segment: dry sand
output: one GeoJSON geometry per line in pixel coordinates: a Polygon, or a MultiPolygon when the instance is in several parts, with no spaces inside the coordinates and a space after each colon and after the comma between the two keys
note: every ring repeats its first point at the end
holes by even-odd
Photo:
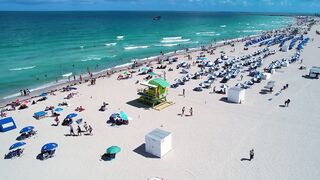
{"type": "MultiPolygon", "coordinates": [[[[55,127],[50,125],[54,123],[52,116],[36,121],[32,116],[34,112],[42,110],[47,106],[56,105],[64,99],[68,92],[60,92],[55,96],[49,96],[49,100],[31,106],[26,110],[11,112],[7,115],[14,117],[18,128],[7,133],[0,133],[0,154],[6,154],[10,145],[14,143],[22,127],[33,124],[38,132],[37,136],[27,140],[23,157],[10,160],[0,159],[1,174],[0,179],[7,180],[30,179],[96,179],[147,179],[151,177],[161,177],[166,179],[261,179],[269,180],[320,179],[320,141],[319,137],[320,131],[320,103],[319,99],[320,91],[320,85],[319,80],[306,79],[301,76],[309,73],[307,70],[298,70],[300,64],[297,62],[275,73],[271,79],[277,82],[273,94],[259,95],[260,90],[267,84],[265,80],[246,91],[246,101],[242,104],[232,104],[219,100],[226,95],[211,94],[212,89],[201,92],[195,92],[191,90],[206,78],[193,80],[175,89],[169,89],[168,99],[176,103],[161,111],[134,106],[130,102],[138,98],[137,89],[143,87],[135,83],[137,79],[141,81],[144,76],[135,76],[131,79],[118,81],[115,74],[109,78],[99,78],[95,86],[90,86],[86,83],[77,86],[79,94],[67,101],[72,105],[64,109],[61,118],[74,111],[76,107],[82,105],[86,110],[78,115],[93,127],[93,136],[68,137],[64,135],[69,133],[69,128],[62,126],[55,127]],[[155,128],[159,128],[172,132],[173,136],[173,150],[162,158],[156,158],[143,151],[144,136],[155,128]],[[126,112],[132,119],[128,126],[112,127],[105,123],[111,114],[120,110],[126,112]],[[59,144],[55,157],[45,161],[36,160],[42,146],[48,142],[55,142],[59,144]],[[106,162],[100,160],[100,156],[104,153],[106,148],[113,145],[119,145],[122,150],[113,161],[106,162]],[[184,105],[186,109],[193,108],[194,113],[193,117],[182,117],[178,115],[184,105]],[[255,151],[255,158],[251,161],[239,161],[243,158],[248,158],[249,152],[253,147],[255,151]],[[106,112],[98,111],[103,101],[110,103],[106,112]],[[292,100],[289,108],[280,107],[288,97],[292,100]],[[275,94],[288,82],[289,88],[277,96],[275,94]],[[183,88],[186,89],[186,97],[180,96],[183,88]]],[[[312,30],[308,36],[315,39],[309,42],[302,53],[303,64],[307,66],[320,66],[320,36],[315,34],[316,26],[312,30]]],[[[219,52],[222,48],[230,56],[241,56],[263,48],[253,46],[247,51],[243,51],[243,43],[236,43],[236,52],[230,53],[231,46],[216,49],[216,55],[206,55],[209,59],[214,60],[219,56],[219,52]]],[[[271,61],[292,56],[296,50],[292,50],[288,52],[279,52],[265,59],[263,67],[267,66],[271,61]]],[[[172,83],[175,78],[183,76],[175,68],[177,63],[173,63],[174,72],[166,72],[168,81],[172,83]]],[[[227,83],[232,86],[239,82],[236,78],[227,83]]],[[[191,73],[196,72],[198,68],[192,65],[191,73]]],[[[213,85],[219,87],[221,83],[217,81],[213,85]]],[[[199,52],[192,53],[193,60],[199,52]]],[[[179,61],[188,59],[180,56],[179,61]]],[[[270,48],[278,50],[277,45],[270,48]]],[[[163,70],[156,70],[157,74],[163,70]]],[[[246,75],[243,80],[249,79],[246,75]]]]}

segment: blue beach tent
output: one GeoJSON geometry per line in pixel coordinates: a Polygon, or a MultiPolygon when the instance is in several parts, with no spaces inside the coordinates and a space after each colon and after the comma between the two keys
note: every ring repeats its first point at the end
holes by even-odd
{"type": "Polygon", "coordinates": [[[8,118],[1,119],[0,122],[0,132],[6,132],[11,130],[16,129],[16,125],[12,117],[6,117],[8,118]]]}

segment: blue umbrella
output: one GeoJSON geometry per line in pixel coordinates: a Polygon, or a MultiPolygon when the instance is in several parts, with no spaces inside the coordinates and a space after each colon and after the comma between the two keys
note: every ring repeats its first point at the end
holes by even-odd
{"type": "Polygon", "coordinates": [[[120,116],[122,120],[124,120],[128,121],[128,116],[122,111],[120,111],[120,116]]]}
{"type": "Polygon", "coordinates": [[[42,93],[39,95],[43,97],[47,96],[47,93],[42,93]]]}
{"type": "Polygon", "coordinates": [[[20,147],[25,145],[27,143],[23,142],[18,142],[10,146],[9,150],[12,150],[20,147]]]}
{"type": "Polygon", "coordinates": [[[56,143],[47,143],[49,144],[45,144],[42,148],[41,151],[44,152],[53,150],[57,148],[58,146],[58,144],[56,143]]]}
{"type": "Polygon", "coordinates": [[[56,108],[55,110],[56,112],[60,112],[63,111],[63,108],[56,108]]]}
{"type": "Polygon", "coordinates": [[[33,130],[35,128],[32,126],[26,126],[28,127],[23,127],[25,128],[21,129],[20,134],[25,133],[27,133],[33,130]]]}
{"type": "Polygon", "coordinates": [[[77,116],[77,114],[76,113],[72,113],[68,115],[67,114],[66,119],[70,119],[77,116]]]}

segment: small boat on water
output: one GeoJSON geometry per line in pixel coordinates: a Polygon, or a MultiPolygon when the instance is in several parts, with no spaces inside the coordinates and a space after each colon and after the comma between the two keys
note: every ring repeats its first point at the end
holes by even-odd
{"type": "Polygon", "coordinates": [[[157,16],[153,17],[153,20],[160,20],[161,18],[161,16],[157,16]]]}

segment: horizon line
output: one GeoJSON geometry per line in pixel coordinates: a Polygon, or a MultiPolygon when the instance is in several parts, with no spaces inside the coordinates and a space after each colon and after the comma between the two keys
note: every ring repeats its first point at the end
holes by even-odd
{"type": "Polygon", "coordinates": [[[196,10],[122,10],[118,9],[120,10],[0,10],[0,12],[182,12],[189,13],[187,12],[198,13],[230,13],[249,14],[256,14],[275,15],[287,15],[291,16],[298,15],[309,15],[307,16],[313,15],[320,14],[316,12],[267,12],[269,11],[264,12],[246,11],[212,11],[206,10],[202,11],[196,10]]]}

